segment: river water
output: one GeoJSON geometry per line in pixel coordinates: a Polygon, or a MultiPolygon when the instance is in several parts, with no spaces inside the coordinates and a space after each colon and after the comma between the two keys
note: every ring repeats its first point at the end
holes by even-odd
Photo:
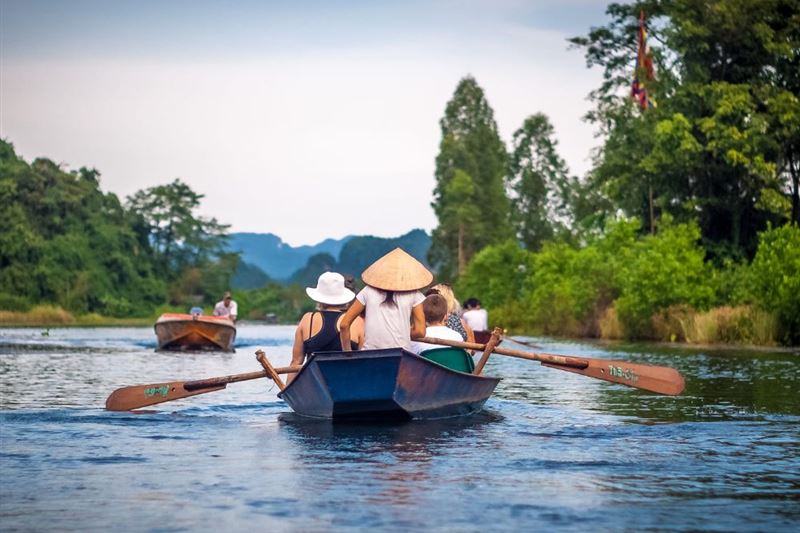
{"type": "Polygon", "coordinates": [[[293,327],[240,325],[236,354],[156,354],[152,328],[0,329],[0,530],[5,531],[51,530],[194,531],[458,530],[659,531],[800,531],[800,352],[686,349],[649,345],[600,345],[528,338],[550,352],[619,359],[675,367],[685,375],[688,387],[681,397],[659,396],[502,356],[493,356],[484,373],[504,378],[482,413],[467,418],[379,425],[341,424],[298,418],[276,395],[276,387],[265,379],[233,384],[225,390],[161,405],[142,413],[109,413],[102,409],[109,392],[124,385],[209,377],[260,370],[252,352],[261,347],[277,367],[289,364],[293,327]]]}

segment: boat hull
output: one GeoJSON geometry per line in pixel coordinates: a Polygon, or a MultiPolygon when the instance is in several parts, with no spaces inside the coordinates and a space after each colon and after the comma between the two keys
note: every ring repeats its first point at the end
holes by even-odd
{"type": "Polygon", "coordinates": [[[167,314],[160,317],[154,326],[159,350],[188,351],[201,351],[205,350],[216,351],[233,352],[236,333],[236,329],[232,321],[226,318],[172,314],[167,314]]]}
{"type": "Polygon", "coordinates": [[[314,353],[292,383],[278,395],[298,414],[309,417],[331,419],[431,419],[466,415],[479,411],[495,389],[501,379],[468,374],[452,370],[399,348],[346,352],[314,353]]]}

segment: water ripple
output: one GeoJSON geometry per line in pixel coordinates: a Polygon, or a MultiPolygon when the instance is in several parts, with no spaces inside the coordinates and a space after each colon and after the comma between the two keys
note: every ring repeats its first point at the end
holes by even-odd
{"type": "Polygon", "coordinates": [[[46,337],[31,329],[0,330],[0,471],[9,482],[0,483],[0,517],[4,530],[145,530],[150,531],[245,530],[459,530],[662,531],[666,530],[795,531],[800,527],[800,370],[796,353],[684,350],[666,346],[593,344],[535,339],[546,351],[675,366],[687,377],[687,392],[680,397],[662,397],[499,356],[491,358],[485,372],[505,378],[483,412],[467,418],[384,424],[334,423],[295,416],[277,396],[277,388],[266,379],[231,384],[224,390],[128,413],[104,412],[104,399],[115,388],[134,383],[153,383],[251,372],[259,368],[252,353],[260,346],[277,366],[289,364],[293,327],[242,325],[235,353],[155,353],[151,328],[51,329],[46,337]]]}

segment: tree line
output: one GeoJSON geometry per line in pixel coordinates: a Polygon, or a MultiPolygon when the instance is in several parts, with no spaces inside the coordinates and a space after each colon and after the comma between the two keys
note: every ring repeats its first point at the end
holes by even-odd
{"type": "Polygon", "coordinates": [[[224,252],[227,226],[195,214],[202,197],[180,180],[139,191],[123,202],[114,194],[100,191],[100,172],[84,167],[76,171],[66,171],[49,159],[39,158],[29,163],[18,156],[10,142],[0,140],[0,308],[15,311],[25,311],[35,304],[47,303],[77,314],[95,313],[115,317],[148,316],[159,305],[186,307],[211,303],[228,287],[230,277],[237,266],[238,255],[224,252]]]}
{"type": "MultiPolygon", "coordinates": [[[[598,127],[603,137],[587,176],[574,177],[559,153],[555,131],[546,114],[537,111],[522,120],[507,146],[500,137],[491,106],[479,83],[470,75],[460,81],[442,116],[432,206],[439,222],[432,234],[428,260],[440,279],[454,281],[461,295],[483,297],[494,322],[532,333],[769,343],[800,341],[800,37],[799,0],[648,0],[608,6],[609,22],[569,41],[584,52],[588,67],[603,69],[603,83],[590,94],[593,106],[586,119],[598,127]],[[656,107],[641,108],[630,98],[640,16],[645,12],[655,77],[647,85],[656,107]]],[[[214,303],[240,265],[238,255],[226,252],[227,225],[196,215],[202,197],[180,180],[139,191],[123,201],[99,188],[100,173],[90,167],[68,172],[45,157],[26,163],[8,142],[0,140],[0,309],[25,310],[33,304],[50,303],[74,313],[97,313],[109,316],[148,316],[163,306],[183,307],[214,303]]],[[[268,311],[289,322],[309,305],[301,289],[268,283],[265,287],[235,296],[260,319],[268,311]]],[[[356,242],[337,260],[329,256],[316,256],[294,281],[310,285],[320,269],[362,266],[368,241],[356,242]]]]}
{"type": "Polygon", "coordinates": [[[471,294],[487,294],[495,316],[527,330],[553,333],[660,338],[689,337],[691,327],[661,327],[658,320],[699,321],[713,308],[730,308],[715,318],[721,323],[756,322],[771,330],[771,338],[793,343],[800,339],[800,239],[797,235],[800,214],[800,3],[795,0],[649,0],[608,6],[609,22],[569,41],[584,52],[588,68],[603,69],[603,83],[589,95],[594,106],[585,119],[599,127],[603,141],[586,176],[573,177],[558,152],[554,129],[545,113],[535,113],[523,120],[507,148],[499,135],[491,106],[477,81],[469,75],[460,81],[442,119],[433,206],[438,219],[428,259],[441,274],[471,294]],[[647,86],[655,106],[641,108],[631,97],[641,13],[646,14],[648,43],[656,74],[647,86]]]}

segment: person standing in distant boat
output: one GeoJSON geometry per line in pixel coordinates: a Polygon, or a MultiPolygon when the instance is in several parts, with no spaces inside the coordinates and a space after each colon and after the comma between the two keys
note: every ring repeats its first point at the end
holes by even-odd
{"type": "Polygon", "coordinates": [[[463,314],[463,318],[469,327],[474,331],[488,331],[488,314],[486,310],[481,308],[481,304],[479,300],[475,298],[470,298],[465,303],[466,310],[463,314]]]}
{"type": "Polygon", "coordinates": [[[236,302],[232,300],[231,292],[227,291],[223,294],[223,299],[215,305],[213,312],[213,316],[228,317],[231,321],[235,322],[238,315],[238,307],[236,302]]]}
{"type": "Polygon", "coordinates": [[[350,350],[351,325],[360,314],[365,311],[365,328],[363,349],[379,349],[399,347],[409,350],[411,346],[411,340],[425,336],[425,319],[422,305],[424,298],[420,290],[432,282],[433,276],[421,263],[399,247],[375,262],[362,273],[362,279],[367,286],[357,294],[353,304],[344,315],[340,323],[341,348],[346,351],[350,350]]]}
{"type": "MultiPolygon", "coordinates": [[[[345,311],[350,303],[355,297],[355,292],[346,287],[346,280],[341,274],[333,272],[326,272],[319,276],[316,288],[309,287],[305,289],[309,297],[317,303],[317,310],[303,315],[296,329],[292,353],[292,366],[300,366],[304,364],[305,358],[318,351],[341,351],[339,324],[345,311]]],[[[364,340],[364,328],[362,319],[358,316],[352,323],[350,349],[357,350],[364,340]]],[[[296,374],[290,374],[286,382],[291,383],[296,374]]]]}

